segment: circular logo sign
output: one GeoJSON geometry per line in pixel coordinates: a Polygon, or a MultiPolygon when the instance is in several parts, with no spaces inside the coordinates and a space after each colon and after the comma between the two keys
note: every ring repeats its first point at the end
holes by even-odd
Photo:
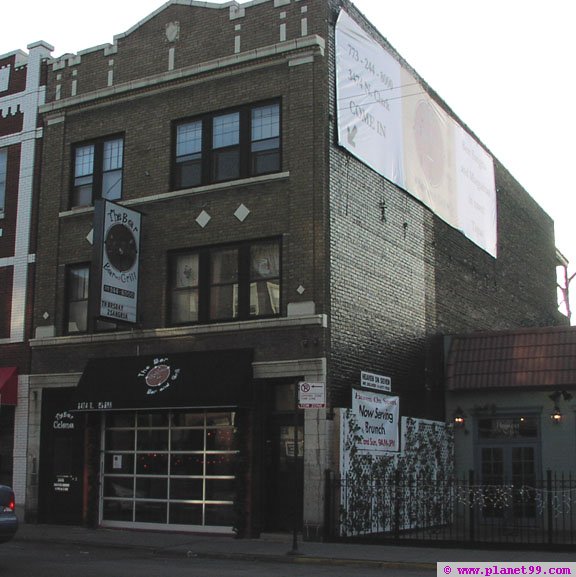
{"type": "Polygon", "coordinates": [[[131,230],[122,224],[114,224],[108,231],[106,235],[105,244],[106,254],[111,265],[117,270],[121,272],[125,272],[133,267],[136,261],[137,253],[137,246],[135,237],[131,230]]]}
{"type": "Polygon", "coordinates": [[[146,375],[145,380],[146,383],[149,387],[154,388],[162,386],[170,377],[171,372],[170,367],[164,364],[159,364],[150,369],[146,375]]]}

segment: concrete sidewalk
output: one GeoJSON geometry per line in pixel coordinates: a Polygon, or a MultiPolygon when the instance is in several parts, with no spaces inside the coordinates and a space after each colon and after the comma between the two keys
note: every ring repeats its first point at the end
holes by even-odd
{"type": "Polygon", "coordinates": [[[298,542],[298,555],[292,554],[292,535],[265,535],[259,539],[237,539],[233,537],[159,531],[126,530],[101,528],[95,529],[73,526],[42,525],[21,523],[14,541],[66,544],[73,546],[110,547],[140,550],[162,556],[178,556],[246,560],[261,560],[278,562],[313,563],[343,565],[347,564],[395,567],[409,567],[436,570],[436,563],[442,561],[469,561],[473,562],[510,561],[522,562],[527,561],[574,562],[576,552],[560,552],[525,550],[514,551],[474,549],[452,549],[436,547],[421,547],[386,545],[370,545],[343,543],[298,542]]]}

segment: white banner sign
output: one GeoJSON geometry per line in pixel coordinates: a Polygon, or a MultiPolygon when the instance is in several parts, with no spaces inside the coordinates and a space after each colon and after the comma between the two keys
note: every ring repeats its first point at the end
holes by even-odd
{"type": "Polygon", "coordinates": [[[97,310],[97,316],[110,320],[136,323],[137,317],[141,222],[141,213],[108,201],[102,201],[97,210],[96,217],[97,240],[96,247],[99,252],[99,258],[95,260],[100,268],[99,304],[97,310]]]}
{"type": "Polygon", "coordinates": [[[428,95],[420,83],[391,55],[371,37],[345,12],[341,11],[336,28],[336,66],[339,144],[378,173],[407,191],[427,206],[444,221],[463,232],[467,237],[491,255],[496,256],[497,241],[496,210],[496,196],[493,159],[490,155],[428,95]]]}
{"type": "Polygon", "coordinates": [[[358,451],[376,456],[381,453],[386,453],[399,450],[399,397],[393,396],[388,396],[378,393],[352,389],[352,405],[351,412],[356,421],[359,428],[356,434],[360,439],[358,446],[358,451]]]}

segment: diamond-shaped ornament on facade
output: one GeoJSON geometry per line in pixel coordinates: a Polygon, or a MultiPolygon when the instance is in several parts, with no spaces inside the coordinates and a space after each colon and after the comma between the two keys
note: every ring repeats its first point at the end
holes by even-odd
{"type": "Polygon", "coordinates": [[[248,216],[250,214],[250,210],[243,204],[241,204],[235,212],[234,215],[240,222],[243,222],[248,216]]]}
{"type": "Polygon", "coordinates": [[[296,289],[298,293],[298,294],[302,295],[305,291],[305,288],[301,285],[296,289]]]}
{"type": "Polygon", "coordinates": [[[208,224],[212,217],[204,210],[203,210],[196,219],[197,224],[201,227],[203,228],[208,224]]]}
{"type": "Polygon", "coordinates": [[[89,244],[93,245],[94,239],[94,230],[92,229],[88,234],[86,237],[86,239],[89,243],[89,244]]]}

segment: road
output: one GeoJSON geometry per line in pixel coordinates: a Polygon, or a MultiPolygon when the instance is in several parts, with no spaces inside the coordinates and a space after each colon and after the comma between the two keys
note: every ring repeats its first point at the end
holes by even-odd
{"type": "Polygon", "coordinates": [[[197,558],[187,558],[183,556],[161,557],[145,550],[109,548],[27,542],[15,540],[0,546],[0,577],[274,577],[431,577],[437,573],[433,571],[346,565],[325,565],[309,563],[271,562],[244,560],[221,560],[197,558]]]}

